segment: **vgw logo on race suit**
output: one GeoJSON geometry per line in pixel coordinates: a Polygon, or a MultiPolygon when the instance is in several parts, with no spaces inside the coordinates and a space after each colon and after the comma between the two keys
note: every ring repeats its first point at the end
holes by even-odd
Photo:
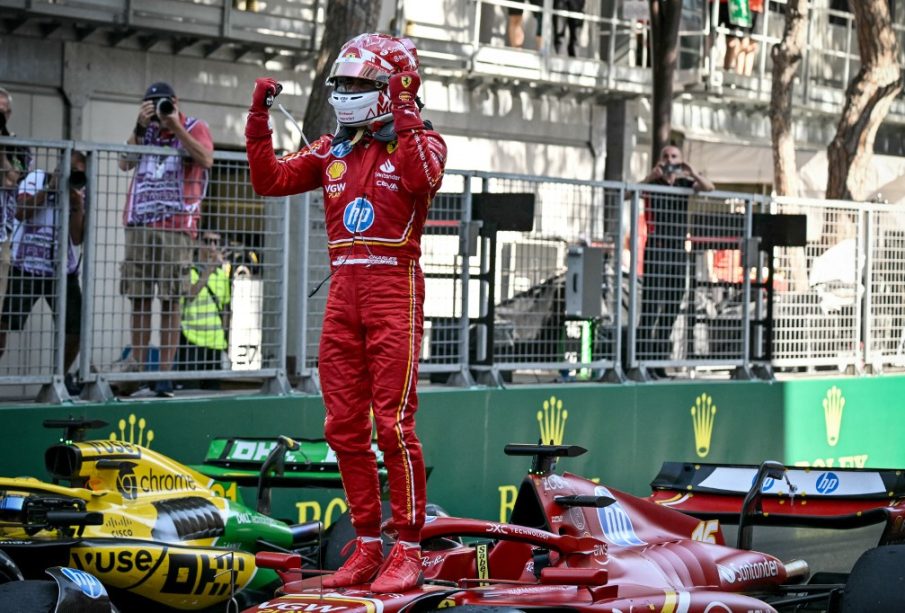
{"type": "Polygon", "coordinates": [[[357,198],[345,206],[343,217],[343,222],[346,229],[353,234],[357,234],[368,230],[373,224],[375,220],[375,215],[374,208],[371,202],[364,198],[357,198]]]}
{"type": "MultiPolygon", "coordinates": [[[[631,519],[618,501],[597,510],[600,526],[606,539],[615,545],[622,547],[644,545],[647,543],[639,538],[636,533],[631,519]]],[[[604,496],[615,499],[612,493],[605,486],[596,486],[594,492],[595,496],[604,496]]]]}

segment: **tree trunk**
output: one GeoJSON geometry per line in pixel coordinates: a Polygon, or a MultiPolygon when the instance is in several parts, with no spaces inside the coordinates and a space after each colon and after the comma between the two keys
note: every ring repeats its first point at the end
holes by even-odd
{"type": "Polygon", "coordinates": [[[316,73],[304,118],[303,128],[307,137],[312,141],[325,133],[331,133],[335,130],[336,122],[334,111],[328,102],[329,88],[325,86],[325,82],[343,44],[360,33],[376,31],[381,7],[381,0],[328,0],[326,10],[324,31],[316,62],[316,73]]]}
{"type": "Polygon", "coordinates": [[[780,196],[797,196],[799,190],[794,137],[792,131],[792,105],[794,80],[799,68],[806,39],[808,11],[808,0],[789,0],[786,7],[785,26],[782,41],[771,49],[773,63],[770,113],[774,170],[773,191],[780,196]]]}
{"type": "Polygon", "coordinates": [[[678,61],[678,35],[681,16],[682,0],[649,0],[651,29],[653,98],[652,103],[652,121],[653,125],[651,166],[658,160],[661,149],[670,143],[672,103],[674,88],[674,79],[678,61]]]}
{"type": "Polygon", "coordinates": [[[866,197],[864,183],[873,150],[876,134],[894,99],[902,89],[903,84],[898,59],[898,51],[887,0],[860,0],[848,2],[854,16],[862,67],[847,88],[846,99],[835,137],[828,147],[828,180],[826,194],[827,199],[862,200],[866,197]]]}
{"type": "MultiPolygon", "coordinates": [[[[784,33],[780,44],[773,46],[771,51],[773,64],[770,113],[774,171],[773,190],[779,196],[799,196],[799,186],[792,116],[793,84],[802,59],[802,51],[806,43],[809,4],[807,0],[789,0],[786,9],[784,33]]],[[[790,248],[785,251],[791,271],[791,291],[804,292],[808,290],[807,268],[804,248],[790,248]]],[[[788,213],[801,212],[790,209],[788,213]]]]}

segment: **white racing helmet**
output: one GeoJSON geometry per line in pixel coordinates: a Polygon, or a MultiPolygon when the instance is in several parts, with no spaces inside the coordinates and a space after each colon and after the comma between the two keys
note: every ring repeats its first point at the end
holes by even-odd
{"type": "Polygon", "coordinates": [[[408,38],[397,38],[382,34],[366,33],[357,36],[346,43],[342,48],[337,59],[334,63],[326,82],[328,86],[335,86],[329,100],[341,125],[353,127],[366,125],[376,121],[385,121],[391,117],[390,100],[385,88],[391,76],[401,72],[418,70],[419,62],[414,44],[408,38]],[[340,77],[356,78],[374,82],[373,90],[347,93],[335,91],[336,79],[340,77]]]}

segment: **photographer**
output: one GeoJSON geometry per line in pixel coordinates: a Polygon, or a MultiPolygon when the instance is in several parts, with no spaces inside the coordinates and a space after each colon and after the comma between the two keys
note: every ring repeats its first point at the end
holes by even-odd
{"type": "MultiPolygon", "coordinates": [[[[681,305],[685,284],[685,241],[688,230],[688,195],[683,194],[646,193],[644,218],[647,234],[643,255],[643,294],[640,325],[638,329],[639,347],[638,357],[642,360],[669,360],[672,354],[670,336],[681,305]]],[[[641,183],[689,188],[697,192],[714,190],[714,185],[685,162],[681,151],[678,147],[670,145],[663,148],[658,161],[641,183]]],[[[664,368],[659,367],[650,372],[656,379],[667,377],[664,368]]]]}
{"type": "Polygon", "coordinates": [[[56,311],[57,298],[62,294],[56,283],[57,250],[65,244],[67,251],[67,268],[64,364],[67,372],[78,355],[79,345],[82,295],[79,283],[79,271],[81,258],[78,247],[83,242],[86,195],[86,156],[78,151],[72,151],[70,176],[63,178],[59,165],[52,175],[40,169],[30,172],[19,187],[15,228],[12,241],[12,263],[9,287],[0,318],[0,357],[5,353],[8,332],[22,330],[36,302],[43,297],[47,301],[52,311],[56,311]],[[69,189],[69,235],[64,244],[57,232],[61,209],[63,189],[69,189]]]}
{"type": "MultiPolygon", "coordinates": [[[[198,234],[202,200],[206,190],[209,170],[213,165],[213,142],[206,122],[182,114],[173,88],[168,83],[158,82],[148,88],[139,107],[136,123],[126,143],[174,148],[177,155],[144,154],[136,157],[124,155],[119,158],[120,170],[136,169],[128,191],[124,214],[126,255],[121,267],[121,293],[131,301],[131,357],[125,369],[137,372],[146,368],[148,347],[151,339],[152,307],[155,292],[161,303],[160,371],[172,371],[180,336],[180,299],[188,293],[194,244],[198,234]]],[[[161,397],[172,397],[172,381],[156,381],[154,392],[161,397]]]]}

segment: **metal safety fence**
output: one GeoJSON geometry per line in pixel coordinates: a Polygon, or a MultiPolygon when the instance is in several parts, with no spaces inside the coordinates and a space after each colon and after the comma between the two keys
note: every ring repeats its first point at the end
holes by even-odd
{"type": "MultiPolygon", "coordinates": [[[[449,170],[429,212],[421,243],[426,290],[425,330],[419,365],[422,379],[440,383],[505,383],[515,373],[562,380],[648,380],[659,368],[692,377],[705,370],[725,370],[739,377],[770,376],[770,369],[879,371],[905,366],[905,217],[886,205],[767,197],[725,192],[700,193],[668,187],[449,170]]],[[[275,393],[318,390],[317,350],[330,279],[321,193],[265,200],[252,191],[243,153],[216,152],[213,168],[191,179],[203,183],[174,196],[183,205],[195,196],[201,212],[180,232],[173,232],[167,215],[136,220],[126,203],[135,203],[134,168],[163,173],[182,170],[186,161],[171,149],[0,138],[4,221],[0,244],[0,383],[5,397],[56,400],[167,395],[172,389],[234,387],[246,381],[275,393]]]]}

